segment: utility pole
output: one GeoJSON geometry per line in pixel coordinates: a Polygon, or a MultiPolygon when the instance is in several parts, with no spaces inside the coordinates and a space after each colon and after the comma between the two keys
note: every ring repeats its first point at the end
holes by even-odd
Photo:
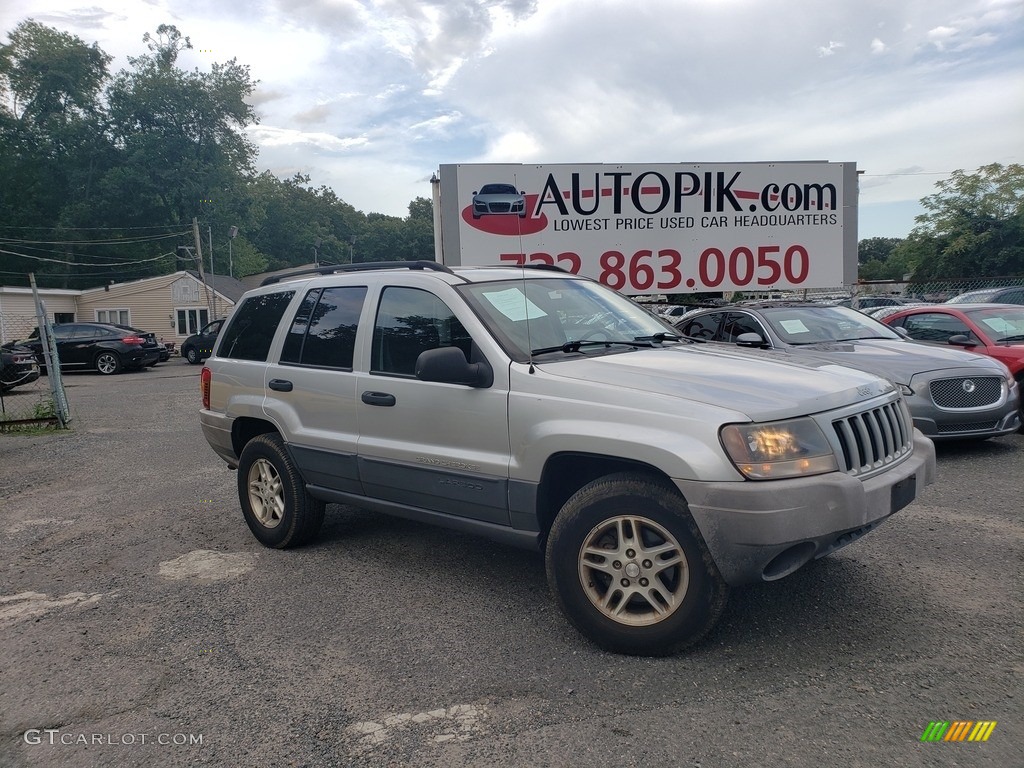
{"type": "MultiPolygon", "coordinates": [[[[207,305],[211,312],[213,312],[213,306],[209,287],[206,282],[201,247],[201,238],[197,218],[193,217],[193,231],[200,279],[204,286],[207,299],[207,305]]],[[[210,317],[211,321],[216,317],[210,317]]]]}
{"type": "Polygon", "coordinates": [[[212,238],[212,226],[208,226],[208,239],[211,264],[211,270],[210,279],[213,284],[213,293],[212,297],[213,303],[213,315],[210,320],[216,319],[217,315],[217,300],[215,282],[215,275],[212,238]]]}

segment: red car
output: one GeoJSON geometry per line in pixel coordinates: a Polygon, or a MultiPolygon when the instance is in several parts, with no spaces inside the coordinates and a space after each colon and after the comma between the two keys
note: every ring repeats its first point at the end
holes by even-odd
{"type": "Polygon", "coordinates": [[[1004,363],[1019,382],[1024,382],[1024,306],[992,303],[966,304],[917,305],[883,317],[880,321],[895,328],[903,328],[912,339],[920,342],[946,346],[951,345],[992,357],[1004,363]]]}

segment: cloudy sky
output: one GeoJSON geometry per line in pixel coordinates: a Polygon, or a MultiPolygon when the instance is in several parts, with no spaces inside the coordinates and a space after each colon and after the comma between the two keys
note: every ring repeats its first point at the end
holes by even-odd
{"type": "Polygon", "coordinates": [[[861,171],[860,237],[907,235],[921,200],[951,171],[994,163],[1024,163],[1024,0],[108,0],[100,5],[84,0],[5,0],[0,6],[1,39],[26,17],[71,33],[115,56],[112,72],[126,66],[126,56],[147,52],[141,38],[162,23],[174,24],[195,46],[178,57],[180,67],[208,69],[212,62],[238,58],[260,83],[253,99],[261,121],[247,130],[260,149],[258,167],[286,177],[301,170],[361,211],[404,216],[413,197],[430,197],[429,177],[443,163],[644,163],[812,160],[855,161],[861,171]]]}

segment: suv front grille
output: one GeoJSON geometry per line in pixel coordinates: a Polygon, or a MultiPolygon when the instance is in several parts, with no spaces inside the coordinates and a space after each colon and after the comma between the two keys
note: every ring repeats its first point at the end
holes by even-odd
{"type": "Polygon", "coordinates": [[[1002,396],[1002,379],[996,375],[989,377],[959,377],[932,381],[930,385],[932,399],[938,407],[950,409],[965,409],[983,407],[998,403],[1002,396]]]}
{"type": "Polygon", "coordinates": [[[839,456],[842,471],[855,475],[863,475],[880,468],[910,453],[913,443],[913,428],[906,411],[898,400],[874,409],[832,421],[841,449],[839,456]]]}

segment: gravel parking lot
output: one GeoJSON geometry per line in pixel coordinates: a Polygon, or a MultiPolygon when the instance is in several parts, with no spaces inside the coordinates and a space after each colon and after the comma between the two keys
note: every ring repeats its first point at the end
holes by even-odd
{"type": "Polygon", "coordinates": [[[1024,523],[1019,490],[1024,471],[1024,434],[965,446],[939,446],[939,481],[920,499],[863,540],[787,579],[734,592],[725,616],[708,640],[691,652],[663,660],[608,655],[586,644],[563,620],[548,593],[541,556],[462,535],[332,504],[318,544],[283,553],[262,548],[247,530],[238,507],[234,477],[207,446],[198,428],[198,369],[176,358],[151,370],[112,377],[84,374],[67,376],[74,429],[51,435],[0,435],[0,766],[510,766],[993,766],[1024,766],[1024,523]],[[931,721],[997,721],[987,742],[921,742],[931,721]]]}

